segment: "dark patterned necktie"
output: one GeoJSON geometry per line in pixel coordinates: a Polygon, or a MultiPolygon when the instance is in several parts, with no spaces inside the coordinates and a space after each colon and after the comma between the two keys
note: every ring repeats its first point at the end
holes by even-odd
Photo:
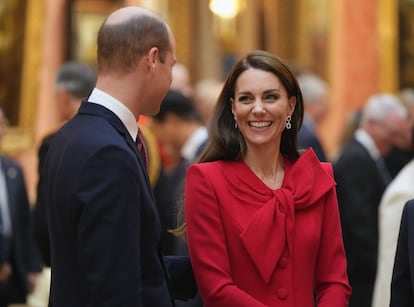
{"type": "Polygon", "coordinates": [[[146,169],[147,167],[148,169],[148,157],[147,150],[145,144],[145,142],[140,129],[138,129],[138,131],[136,141],[137,147],[140,154],[144,161],[146,169]]]}

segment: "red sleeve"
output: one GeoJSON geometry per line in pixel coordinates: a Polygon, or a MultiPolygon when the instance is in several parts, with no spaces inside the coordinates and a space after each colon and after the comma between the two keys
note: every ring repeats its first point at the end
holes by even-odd
{"type": "MultiPolygon", "coordinates": [[[[351,288],[348,281],[347,270],[346,257],[343,244],[340,218],[336,193],[334,187],[326,196],[322,231],[315,277],[316,281],[317,302],[320,307],[342,306],[344,307],[348,306],[351,293],[351,288]]],[[[332,174],[332,167],[329,165],[328,173],[332,174]]],[[[325,168],[327,170],[328,164],[324,163],[325,168]]]]}
{"type": "Polygon", "coordinates": [[[187,233],[188,246],[192,264],[197,284],[205,306],[224,307],[261,307],[266,306],[248,294],[237,287],[233,282],[229,262],[229,258],[226,247],[226,239],[220,215],[219,204],[216,193],[217,193],[210,181],[213,177],[203,173],[202,165],[192,165],[187,173],[185,195],[185,202],[187,233]]]}

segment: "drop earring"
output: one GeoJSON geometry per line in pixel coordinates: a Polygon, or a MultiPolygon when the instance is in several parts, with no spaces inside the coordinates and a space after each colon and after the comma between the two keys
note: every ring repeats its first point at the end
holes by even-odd
{"type": "Polygon", "coordinates": [[[286,119],[286,123],[285,125],[286,129],[291,129],[291,117],[289,114],[286,119]]]}
{"type": "Polygon", "coordinates": [[[237,119],[234,115],[234,119],[235,123],[234,126],[236,130],[238,128],[237,119]]]}

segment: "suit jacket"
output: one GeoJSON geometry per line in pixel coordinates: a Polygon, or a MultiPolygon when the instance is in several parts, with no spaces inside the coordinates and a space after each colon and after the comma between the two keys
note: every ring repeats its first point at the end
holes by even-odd
{"type": "Polygon", "coordinates": [[[20,294],[19,301],[25,301],[26,297],[28,293],[27,274],[30,273],[40,272],[41,266],[36,247],[31,233],[30,212],[30,208],[23,172],[20,166],[14,161],[4,156],[0,156],[0,161],[5,177],[5,181],[8,197],[8,201],[12,231],[10,250],[10,255],[5,256],[12,266],[13,274],[9,279],[14,281],[11,283],[12,291],[20,294]]]}
{"type": "Polygon", "coordinates": [[[309,118],[305,117],[301,128],[298,133],[298,147],[301,149],[306,149],[310,147],[313,149],[320,161],[325,162],[327,161],[327,157],[318,137],[313,123],[309,118]]]}
{"type": "MultiPolygon", "coordinates": [[[[167,231],[175,228],[183,222],[183,211],[182,211],[184,196],[184,187],[185,177],[188,167],[194,162],[183,158],[175,168],[161,176],[154,190],[154,194],[159,201],[160,216],[163,227],[163,251],[165,255],[177,255],[177,258],[188,258],[188,250],[185,238],[178,238],[167,231]]],[[[177,279],[177,274],[178,270],[173,268],[171,261],[174,257],[168,257],[167,268],[171,276],[173,293],[176,298],[180,298],[180,293],[184,291],[189,292],[183,296],[186,299],[177,299],[175,303],[177,307],[201,307],[203,305],[195,284],[191,281],[194,277],[193,273],[187,275],[186,281],[177,279]],[[180,286],[183,290],[177,291],[176,286],[180,286]]],[[[196,160],[208,144],[208,137],[197,148],[193,148],[196,160]]]]}
{"type": "Polygon", "coordinates": [[[391,286],[391,298],[390,307],[409,307],[414,306],[414,255],[413,251],[414,241],[414,200],[409,200],[405,206],[402,215],[396,253],[391,286]]]}
{"type": "Polygon", "coordinates": [[[374,161],[362,144],[353,138],[344,148],[334,166],[334,175],[337,182],[337,193],[342,225],[345,249],[348,261],[348,275],[353,291],[350,301],[350,307],[364,307],[371,306],[371,302],[377,266],[378,238],[378,207],[385,188],[385,184],[374,161]]]}
{"type": "Polygon", "coordinates": [[[41,144],[39,148],[38,155],[38,170],[39,180],[37,186],[37,198],[36,203],[32,211],[32,225],[34,237],[41,257],[42,261],[44,265],[50,267],[50,246],[46,214],[46,204],[45,200],[46,192],[44,186],[44,165],[47,153],[49,149],[55,133],[53,133],[46,137],[41,144]]]}
{"type": "Polygon", "coordinates": [[[144,162],[138,153],[135,143],[118,117],[109,110],[99,105],[87,102],[83,102],[77,114],[59,130],[51,144],[45,163],[47,217],[51,244],[51,265],[52,271],[51,292],[49,306],[67,307],[144,306],[173,306],[173,300],[169,291],[167,275],[163,262],[160,246],[161,227],[157,210],[144,162]]]}
{"type": "Polygon", "coordinates": [[[281,189],[273,190],[266,186],[243,161],[222,161],[194,164],[189,168],[186,179],[185,202],[188,245],[193,268],[201,296],[206,307],[248,307],[262,306],[314,307],[314,291],[317,295],[317,302],[320,307],[347,306],[351,290],[346,275],[346,259],[343,246],[334,182],[330,164],[321,164],[311,149],[307,151],[296,161],[284,160],[285,176],[281,189]]]}
{"type": "Polygon", "coordinates": [[[391,177],[393,178],[400,172],[402,168],[414,158],[414,152],[413,150],[409,151],[405,150],[402,150],[396,147],[394,147],[384,158],[385,163],[391,177]]]}

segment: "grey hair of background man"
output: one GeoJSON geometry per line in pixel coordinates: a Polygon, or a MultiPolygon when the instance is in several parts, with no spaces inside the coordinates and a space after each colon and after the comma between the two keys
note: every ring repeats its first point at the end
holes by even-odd
{"type": "Polygon", "coordinates": [[[80,99],[88,97],[93,89],[95,85],[96,81],[96,75],[94,71],[88,66],[82,63],[78,62],[69,62],[62,65],[59,69],[56,76],[56,86],[57,90],[63,90],[67,91],[71,95],[80,99]]]}
{"type": "Polygon", "coordinates": [[[397,96],[390,94],[379,94],[370,97],[367,101],[362,113],[361,125],[370,120],[374,120],[382,122],[387,119],[390,114],[396,114],[400,117],[403,118],[407,117],[407,111],[403,104],[397,96]]]}
{"type": "Polygon", "coordinates": [[[414,106],[414,88],[405,88],[401,90],[399,94],[401,101],[403,102],[406,107],[410,107],[414,106]]]}
{"type": "Polygon", "coordinates": [[[301,89],[303,98],[304,104],[310,104],[317,101],[328,93],[328,86],[326,82],[314,74],[308,73],[304,73],[297,78],[301,89]]]}

